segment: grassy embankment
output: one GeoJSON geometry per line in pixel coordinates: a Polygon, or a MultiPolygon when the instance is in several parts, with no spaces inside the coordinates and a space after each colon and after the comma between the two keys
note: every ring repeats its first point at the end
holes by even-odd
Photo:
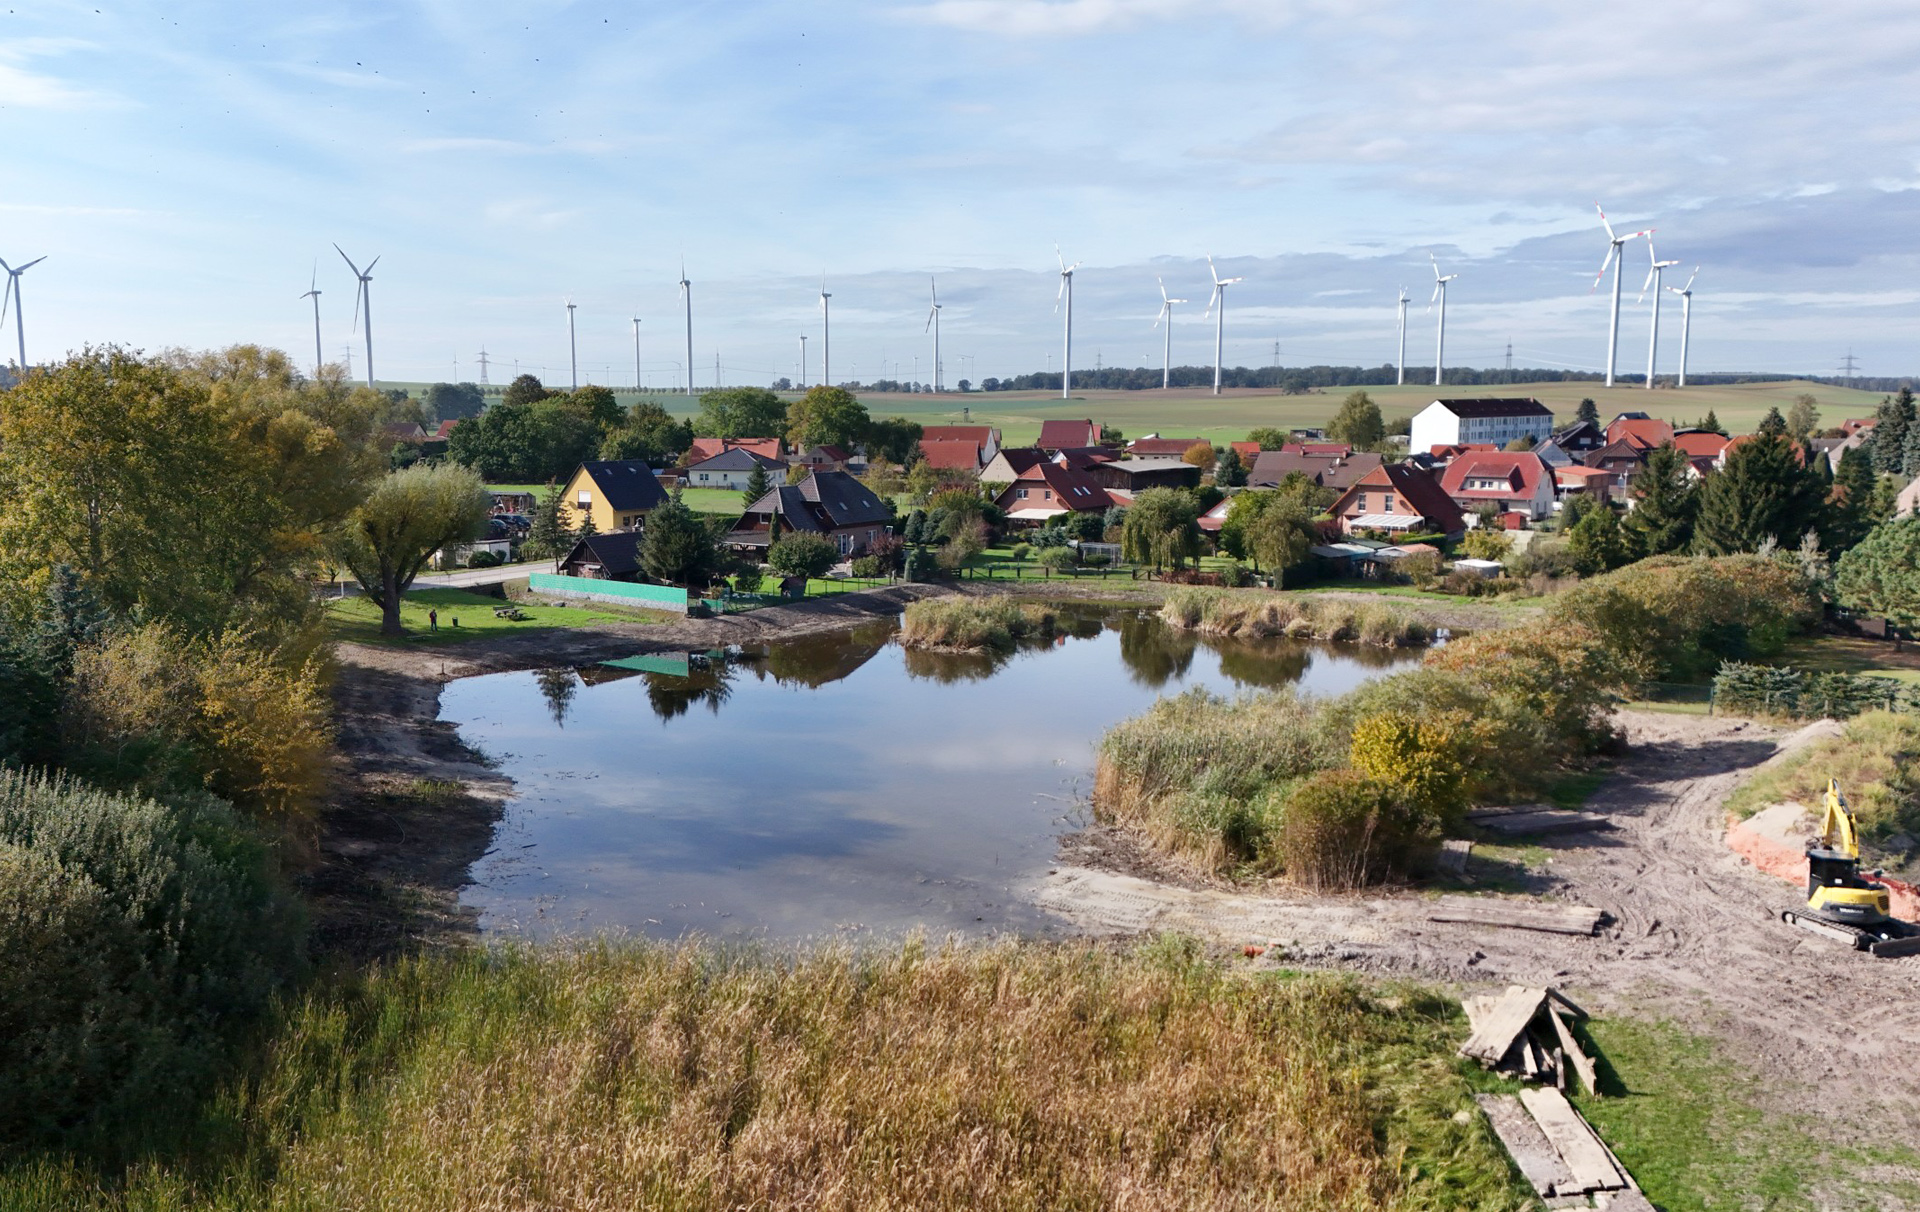
{"type": "Polygon", "coordinates": [[[1286,594],[1182,587],[1168,592],[1160,616],[1172,626],[1213,635],[1251,639],[1285,636],[1398,647],[1425,645],[1431,639],[1431,628],[1406,612],[1383,603],[1355,603],[1325,598],[1305,598],[1286,594]]]}
{"type": "Polygon", "coordinates": [[[492,952],[406,962],[311,997],[284,1013],[257,1060],[257,1072],[208,1106],[187,1166],[158,1161],[129,1173],[125,1189],[102,1188],[82,1167],[16,1162],[0,1173],[0,1208],[139,1209],[145,1212],[340,1209],[368,1212],[483,1207],[566,1209],[650,1207],[1515,1209],[1526,1201],[1481,1121],[1459,1113],[1487,1079],[1451,1053],[1465,1028],[1453,1002],[1411,987],[1369,991],[1346,977],[1244,974],[1204,959],[1193,945],[1170,939],[1118,953],[1098,946],[1027,944],[769,959],[655,945],[492,952]]]}
{"type": "Polygon", "coordinates": [[[1903,771],[1910,780],[1920,764],[1920,717],[1873,710],[1846,722],[1842,736],[1817,740],[1776,765],[1765,768],[1737,790],[1727,802],[1728,810],[1744,817],[1776,803],[1797,802],[1819,810],[1828,778],[1837,779],[1858,819],[1864,840],[1880,843],[1899,833],[1920,837],[1920,796],[1905,794],[1888,782],[1903,771]]]}
{"type": "Polygon", "coordinates": [[[513,602],[526,617],[520,620],[497,617],[494,610],[511,604],[503,599],[456,589],[418,589],[402,597],[400,620],[409,633],[400,639],[380,635],[381,609],[363,595],[327,602],[328,633],[333,639],[367,643],[436,646],[454,645],[516,632],[567,627],[586,627],[611,623],[656,623],[673,621],[681,616],[669,613],[631,609],[585,601],[566,606],[513,602]],[[428,611],[439,611],[439,631],[429,631],[428,611]]]}
{"type": "Polygon", "coordinates": [[[1023,637],[1051,632],[1054,621],[1053,613],[1043,606],[1018,602],[1006,597],[955,597],[919,600],[907,605],[899,637],[902,646],[911,649],[954,652],[1008,651],[1023,637]]]}

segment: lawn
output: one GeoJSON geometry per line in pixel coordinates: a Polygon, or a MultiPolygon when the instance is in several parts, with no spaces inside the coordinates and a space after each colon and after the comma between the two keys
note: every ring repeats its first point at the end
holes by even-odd
{"type": "Polygon", "coordinates": [[[622,622],[667,622],[681,617],[676,614],[626,609],[595,603],[555,606],[519,604],[525,620],[496,618],[494,608],[508,605],[502,599],[455,589],[418,589],[404,596],[401,607],[402,624],[410,634],[398,639],[379,635],[380,609],[363,595],[328,602],[328,629],[334,639],[370,643],[443,646],[499,636],[510,632],[622,622]],[[439,631],[429,632],[428,611],[439,610],[439,631]]]}
{"type": "Polygon", "coordinates": [[[691,488],[682,490],[682,503],[695,512],[736,517],[744,512],[744,499],[742,491],[714,488],[691,488]]]}
{"type": "Polygon", "coordinates": [[[1920,685],[1920,645],[1894,643],[1867,638],[1823,634],[1798,638],[1791,642],[1773,664],[1800,669],[1827,672],[1843,672],[1883,677],[1920,685]]]}

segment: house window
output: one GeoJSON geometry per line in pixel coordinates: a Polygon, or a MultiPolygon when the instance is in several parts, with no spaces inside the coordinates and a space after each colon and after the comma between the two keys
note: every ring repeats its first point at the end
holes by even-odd
{"type": "Polygon", "coordinates": [[[1053,499],[1053,495],[1050,489],[1048,490],[1043,490],[1043,499],[1050,501],[1053,499]]]}
{"type": "Polygon", "coordinates": [[[850,554],[852,545],[852,535],[843,532],[837,536],[839,552],[844,556],[850,554]]]}
{"type": "Polygon", "coordinates": [[[1029,490],[1025,488],[1020,488],[1016,490],[1016,499],[1023,500],[1027,499],[1029,495],[1029,490]]]}
{"type": "Polygon", "coordinates": [[[709,478],[709,473],[698,473],[698,479],[703,482],[707,481],[709,478]]]}
{"type": "Polygon", "coordinates": [[[592,500],[590,490],[582,489],[577,494],[576,502],[579,507],[586,508],[591,506],[592,500]]]}
{"type": "Polygon", "coordinates": [[[1366,512],[1367,504],[1366,493],[1358,493],[1355,498],[1355,508],[1362,513],[1366,512]]]}
{"type": "Polygon", "coordinates": [[[1382,512],[1387,513],[1393,513],[1395,508],[1394,499],[1393,495],[1388,494],[1383,497],[1383,503],[1382,512]]]}

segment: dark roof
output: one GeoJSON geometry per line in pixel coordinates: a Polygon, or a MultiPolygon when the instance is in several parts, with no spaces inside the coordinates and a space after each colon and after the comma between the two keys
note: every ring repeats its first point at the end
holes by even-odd
{"type": "Polygon", "coordinates": [[[1644,462],[1646,453],[1645,449],[1623,440],[1612,442],[1605,446],[1588,452],[1581,459],[1587,466],[1597,466],[1604,461],[1611,459],[1631,459],[1637,462],[1644,462]]]}
{"type": "Polygon", "coordinates": [[[638,530],[624,530],[582,537],[559,563],[565,567],[584,555],[600,566],[609,578],[635,574],[640,568],[638,553],[642,535],[638,530]]]}
{"type": "Polygon", "coordinates": [[[1605,430],[1595,422],[1578,420],[1554,432],[1551,439],[1563,451],[1574,451],[1604,445],[1606,441],[1605,430]]]}
{"type": "Polygon", "coordinates": [[[1343,489],[1382,464],[1382,456],[1368,451],[1344,457],[1295,453],[1284,451],[1263,451],[1256,457],[1248,476],[1248,487],[1278,486],[1289,473],[1297,471],[1324,487],[1343,489]]]}
{"type": "Polygon", "coordinates": [[[748,507],[745,514],[776,512],[796,530],[836,529],[869,524],[884,524],[892,518],[891,509],[855,477],[843,471],[826,470],[816,472],[800,484],[776,487],[748,507]],[[816,508],[829,525],[822,527],[816,508]]]}
{"type": "Polygon", "coordinates": [[[587,461],[580,466],[598,488],[609,506],[617,512],[648,512],[668,502],[667,493],[659,484],[651,467],[643,460],[587,461]]]}
{"type": "Polygon", "coordinates": [[[1118,453],[1111,448],[1095,446],[1095,447],[1061,448],[1054,455],[1066,465],[1077,470],[1087,470],[1096,466],[1118,461],[1118,453]]]}
{"type": "Polygon", "coordinates": [[[1465,520],[1461,510],[1430,473],[1405,464],[1383,464],[1358,480],[1346,490],[1331,508],[1335,513],[1343,511],[1348,496],[1357,491],[1390,487],[1423,518],[1439,526],[1442,533],[1452,533],[1464,528],[1465,520]]]}
{"type": "Polygon", "coordinates": [[[1551,411],[1534,399],[1528,398],[1472,398],[1468,399],[1438,399],[1433,402],[1440,404],[1459,417],[1485,418],[1489,417],[1542,415],[1551,416],[1551,411]]]}
{"type": "Polygon", "coordinates": [[[769,471],[782,470],[787,466],[786,460],[771,458],[743,447],[733,447],[708,459],[689,465],[687,470],[732,471],[750,471],[757,466],[769,471]]]}
{"type": "Polygon", "coordinates": [[[1018,447],[999,450],[999,456],[1005,459],[1009,467],[1016,475],[1039,463],[1049,460],[1046,452],[1036,447],[1018,447]]]}

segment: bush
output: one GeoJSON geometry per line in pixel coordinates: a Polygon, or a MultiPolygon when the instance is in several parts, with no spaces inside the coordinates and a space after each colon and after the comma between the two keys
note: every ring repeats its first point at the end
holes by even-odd
{"type": "Polygon", "coordinates": [[[761,568],[756,565],[749,565],[736,573],[733,578],[733,587],[737,593],[750,594],[759,592],[765,578],[761,568]]]}
{"type": "Polygon", "coordinates": [[[1461,550],[1469,558],[1500,561],[1513,549],[1513,539],[1503,531],[1482,527],[1478,527],[1469,531],[1461,542],[1461,550]]]}
{"type": "Polygon", "coordinates": [[[1012,649],[1021,636],[1051,632],[1054,621],[1052,613],[1037,605],[1023,605],[1003,596],[923,599],[909,604],[905,610],[900,635],[901,646],[911,649],[974,652],[1012,649]]]}
{"type": "Polygon", "coordinates": [[[925,548],[915,547],[908,551],[904,564],[904,577],[910,582],[922,583],[934,580],[942,575],[936,556],[925,548]]]}
{"type": "Polygon", "coordinates": [[[906,549],[906,545],[900,538],[893,535],[881,535],[870,542],[865,553],[879,562],[883,575],[897,573],[902,569],[906,549]]]}
{"type": "Polygon", "coordinates": [[[1278,593],[1228,593],[1199,588],[1180,588],[1166,594],[1160,616],[1174,627],[1225,636],[1254,639],[1283,636],[1364,643],[1390,647],[1417,646],[1430,641],[1431,631],[1418,617],[1383,603],[1358,606],[1341,600],[1294,597],[1278,593]]]}
{"type": "Polygon", "coordinates": [[[1417,552],[1396,562],[1394,569],[1415,586],[1423,589],[1431,585],[1439,575],[1442,561],[1438,553],[1432,552],[1417,552]]]}
{"type": "Polygon", "coordinates": [[[884,578],[887,574],[887,570],[878,558],[871,556],[862,556],[851,561],[850,570],[854,577],[872,579],[884,578]]]}
{"type": "Polygon", "coordinates": [[[482,569],[494,567],[504,563],[503,558],[495,552],[484,550],[470,552],[467,563],[468,568],[482,569]]]}
{"type": "Polygon", "coordinates": [[[1040,566],[1052,572],[1066,572],[1076,567],[1078,563],[1077,553],[1073,549],[1064,547],[1051,547],[1043,551],[1038,560],[1040,566]]]}
{"type": "Polygon", "coordinates": [[[1463,717],[1446,713],[1416,714],[1398,710],[1389,710],[1361,717],[1354,725],[1348,757],[1355,771],[1392,790],[1399,800],[1428,815],[1435,826],[1453,824],[1466,808],[1468,767],[1462,753],[1463,743],[1469,739],[1463,717]]]}
{"type": "Polygon", "coordinates": [[[1065,530],[1054,526],[1046,526],[1032,532],[1031,537],[1031,547],[1042,551],[1055,548],[1065,548],[1069,542],[1069,537],[1065,530]]]}
{"type": "Polygon", "coordinates": [[[136,1123],[166,1124],[215,1078],[233,1032],[264,1009],[300,961],[297,916],[270,876],[266,850],[228,809],[204,796],[167,803],[98,791],[65,779],[0,771],[0,973],[0,1089],[0,1142],[9,1145],[93,1137],[104,1145],[136,1123]]]}
{"type": "Polygon", "coordinates": [[[823,576],[839,559],[838,549],[832,541],[820,535],[806,532],[791,532],[775,540],[768,552],[768,563],[783,576],[804,576],[811,578],[823,576]]]}
{"type": "Polygon", "coordinates": [[[1033,548],[1031,544],[1025,542],[1021,542],[1013,545],[1010,549],[1010,557],[1016,561],[1024,561],[1031,555],[1033,548]]]}
{"type": "Polygon", "coordinates": [[[1296,785],[1284,804],[1281,852],[1287,877],[1307,887],[1322,890],[1349,890],[1406,874],[1432,840],[1418,813],[1410,810],[1386,787],[1356,770],[1324,770],[1296,785]]]}

